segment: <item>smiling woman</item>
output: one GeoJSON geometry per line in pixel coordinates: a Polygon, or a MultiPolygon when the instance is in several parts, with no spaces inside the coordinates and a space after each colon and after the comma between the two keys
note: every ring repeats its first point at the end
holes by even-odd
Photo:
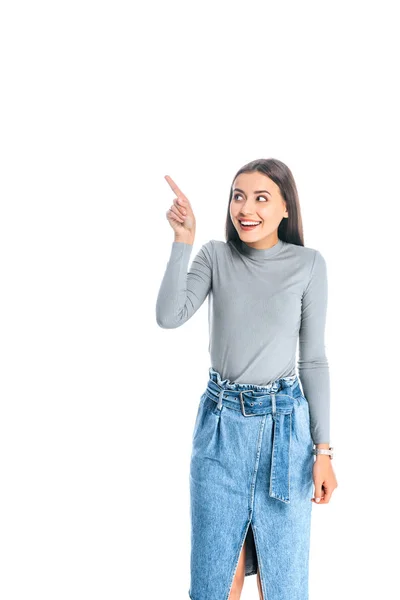
{"type": "Polygon", "coordinates": [[[188,269],[194,236],[195,220],[190,202],[171,180],[170,185],[178,196],[167,216],[176,233],[156,304],[157,323],[164,328],[179,327],[190,319],[208,297],[209,301],[210,353],[211,362],[206,389],[201,397],[194,431],[190,471],[191,522],[191,581],[189,595],[192,600],[239,599],[245,576],[257,573],[260,596],[272,600],[308,600],[308,565],[313,481],[316,495],[326,503],[337,484],[329,456],[318,455],[314,462],[313,445],[329,449],[330,429],[330,389],[328,361],[325,353],[324,336],[328,293],[326,261],[318,250],[304,246],[298,197],[292,174],[286,165],[274,159],[253,161],[238,171],[230,191],[226,227],[226,241],[211,240],[203,244],[188,269]],[[298,375],[296,371],[297,343],[299,344],[298,375]]]}

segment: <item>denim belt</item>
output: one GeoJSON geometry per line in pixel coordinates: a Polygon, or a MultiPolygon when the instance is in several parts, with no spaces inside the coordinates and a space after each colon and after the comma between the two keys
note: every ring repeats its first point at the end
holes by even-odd
{"type": "Polygon", "coordinates": [[[244,417],[250,417],[271,414],[273,421],[273,441],[271,459],[271,470],[269,495],[274,498],[290,504],[290,450],[292,413],[297,400],[290,395],[284,393],[285,388],[278,390],[275,384],[271,384],[271,391],[266,393],[252,390],[231,390],[223,388],[217,383],[210,379],[207,385],[207,395],[216,402],[218,409],[222,410],[222,405],[235,410],[241,410],[244,417]]]}

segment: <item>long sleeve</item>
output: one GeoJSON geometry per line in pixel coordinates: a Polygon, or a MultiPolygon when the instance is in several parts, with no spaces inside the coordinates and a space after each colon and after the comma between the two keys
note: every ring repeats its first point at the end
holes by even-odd
{"type": "Polygon", "coordinates": [[[159,291],[156,304],[156,316],[157,324],[163,328],[176,328],[188,321],[204,302],[212,286],[212,259],[213,253],[212,240],[202,246],[192,262],[191,266],[188,272],[189,260],[193,246],[189,244],[174,241],[172,244],[171,253],[159,291]]]}
{"type": "Polygon", "coordinates": [[[320,252],[316,249],[310,277],[307,287],[303,294],[302,305],[301,324],[299,334],[299,351],[298,370],[304,393],[309,404],[311,428],[311,433],[314,444],[323,443],[330,443],[330,380],[329,367],[325,349],[325,330],[327,309],[328,289],[326,262],[320,252]]]}

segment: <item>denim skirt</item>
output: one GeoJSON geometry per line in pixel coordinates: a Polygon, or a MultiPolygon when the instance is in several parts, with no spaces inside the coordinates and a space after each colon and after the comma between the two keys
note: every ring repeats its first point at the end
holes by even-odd
{"type": "Polygon", "coordinates": [[[264,600],[308,600],[308,585],[310,530],[312,508],[314,455],[308,402],[302,392],[298,376],[284,377],[264,386],[234,383],[222,378],[211,366],[206,390],[201,397],[194,426],[190,464],[190,498],[191,540],[189,597],[193,600],[228,600],[242,549],[245,543],[246,555],[245,576],[259,573],[264,600]]]}

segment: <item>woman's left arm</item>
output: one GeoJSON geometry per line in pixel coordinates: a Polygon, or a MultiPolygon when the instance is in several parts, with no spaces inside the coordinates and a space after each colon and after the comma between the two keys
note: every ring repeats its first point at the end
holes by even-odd
{"type": "MultiPolygon", "coordinates": [[[[301,325],[299,335],[299,353],[298,370],[304,393],[309,404],[311,424],[311,432],[314,443],[317,448],[330,448],[330,385],[329,366],[325,350],[325,331],[328,296],[328,285],[326,261],[320,252],[316,250],[309,280],[302,299],[302,306],[301,325]]],[[[329,502],[332,492],[338,486],[332,466],[332,461],[329,455],[319,454],[314,461],[313,476],[315,489],[312,501],[322,504],[329,502]]]]}

